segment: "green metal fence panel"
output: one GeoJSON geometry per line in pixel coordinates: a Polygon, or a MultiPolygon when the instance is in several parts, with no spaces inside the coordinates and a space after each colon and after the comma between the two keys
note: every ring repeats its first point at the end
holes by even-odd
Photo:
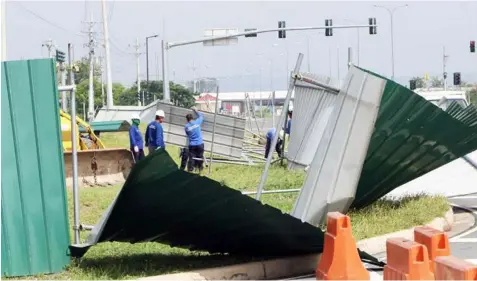
{"type": "Polygon", "coordinates": [[[20,276],[59,272],[70,262],[68,247],[70,241],[65,182],[56,80],[55,65],[52,59],[35,60],[2,62],[1,115],[2,120],[1,137],[2,160],[1,173],[1,246],[2,276],[20,276]]]}
{"type": "MultiPolygon", "coordinates": [[[[459,106],[451,106],[445,111],[408,89],[388,79],[382,98],[380,109],[361,174],[355,199],[351,207],[360,208],[370,204],[399,186],[442,166],[477,149],[477,111],[473,105],[464,109],[459,106]]],[[[379,75],[363,69],[372,74],[385,79],[379,75]]]]}
{"type": "MultiPolygon", "coordinates": [[[[131,125],[128,121],[124,120],[122,121],[104,121],[92,122],[89,124],[91,127],[93,131],[104,132],[116,132],[129,131],[131,125]]],[[[85,127],[84,129],[81,125],[80,128],[80,132],[82,133],[86,132],[85,127]]]]}

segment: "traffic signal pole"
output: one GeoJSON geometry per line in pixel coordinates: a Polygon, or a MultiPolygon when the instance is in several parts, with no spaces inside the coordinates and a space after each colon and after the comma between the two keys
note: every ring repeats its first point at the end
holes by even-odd
{"type": "MultiPolygon", "coordinates": [[[[172,48],[181,46],[194,44],[223,39],[227,39],[256,34],[267,33],[281,31],[282,33],[285,31],[294,31],[315,30],[330,29],[330,26],[310,26],[308,27],[292,27],[278,28],[258,30],[249,31],[230,35],[218,36],[210,37],[187,41],[177,42],[168,42],[164,40],[162,42],[162,67],[163,71],[162,75],[163,81],[163,86],[164,102],[170,103],[169,81],[168,78],[168,50],[172,48]]],[[[378,25],[344,25],[340,26],[332,26],[331,29],[361,28],[375,27],[378,25]]]]}

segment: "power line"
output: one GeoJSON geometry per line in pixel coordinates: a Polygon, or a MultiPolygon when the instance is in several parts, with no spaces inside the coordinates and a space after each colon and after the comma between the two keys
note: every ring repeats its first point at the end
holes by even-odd
{"type": "Polygon", "coordinates": [[[64,28],[57,24],[52,22],[49,20],[41,16],[36,13],[25,7],[18,1],[11,1],[11,3],[15,3],[18,5],[23,9],[34,16],[43,21],[53,26],[66,32],[71,33],[77,36],[84,38],[85,36],[78,33],[73,32],[64,28]]]}

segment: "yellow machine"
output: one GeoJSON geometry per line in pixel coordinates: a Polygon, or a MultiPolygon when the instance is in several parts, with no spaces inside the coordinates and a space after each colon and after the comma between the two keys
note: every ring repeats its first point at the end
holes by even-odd
{"type": "MultiPolygon", "coordinates": [[[[89,186],[112,185],[124,182],[128,175],[134,163],[134,159],[130,150],[123,148],[117,148],[107,149],[100,139],[94,133],[90,125],[77,116],[76,118],[76,128],[77,148],[78,170],[78,182],[79,186],[89,186]],[[85,129],[86,133],[84,135],[80,134],[80,126],[85,129]]],[[[64,154],[66,181],[67,186],[72,186],[72,161],[71,116],[60,109],[60,114],[62,141],[64,154]]]]}

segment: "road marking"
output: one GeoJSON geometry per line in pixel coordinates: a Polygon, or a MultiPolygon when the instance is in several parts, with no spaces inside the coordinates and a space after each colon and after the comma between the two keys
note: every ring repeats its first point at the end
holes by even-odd
{"type": "Polygon", "coordinates": [[[477,238],[461,238],[477,231],[477,227],[473,227],[475,228],[470,229],[463,233],[459,235],[455,236],[448,240],[451,242],[462,242],[462,240],[466,240],[470,239],[471,241],[472,239],[474,240],[469,243],[476,242],[477,242],[477,238]]]}
{"type": "Polygon", "coordinates": [[[477,238],[459,238],[459,239],[451,241],[449,242],[456,243],[477,243],[477,238]]]}
{"type": "Polygon", "coordinates": [[[461,196],[451,197],[448,199],[477,199],[477,195],[459,195],[461,196]]]}

